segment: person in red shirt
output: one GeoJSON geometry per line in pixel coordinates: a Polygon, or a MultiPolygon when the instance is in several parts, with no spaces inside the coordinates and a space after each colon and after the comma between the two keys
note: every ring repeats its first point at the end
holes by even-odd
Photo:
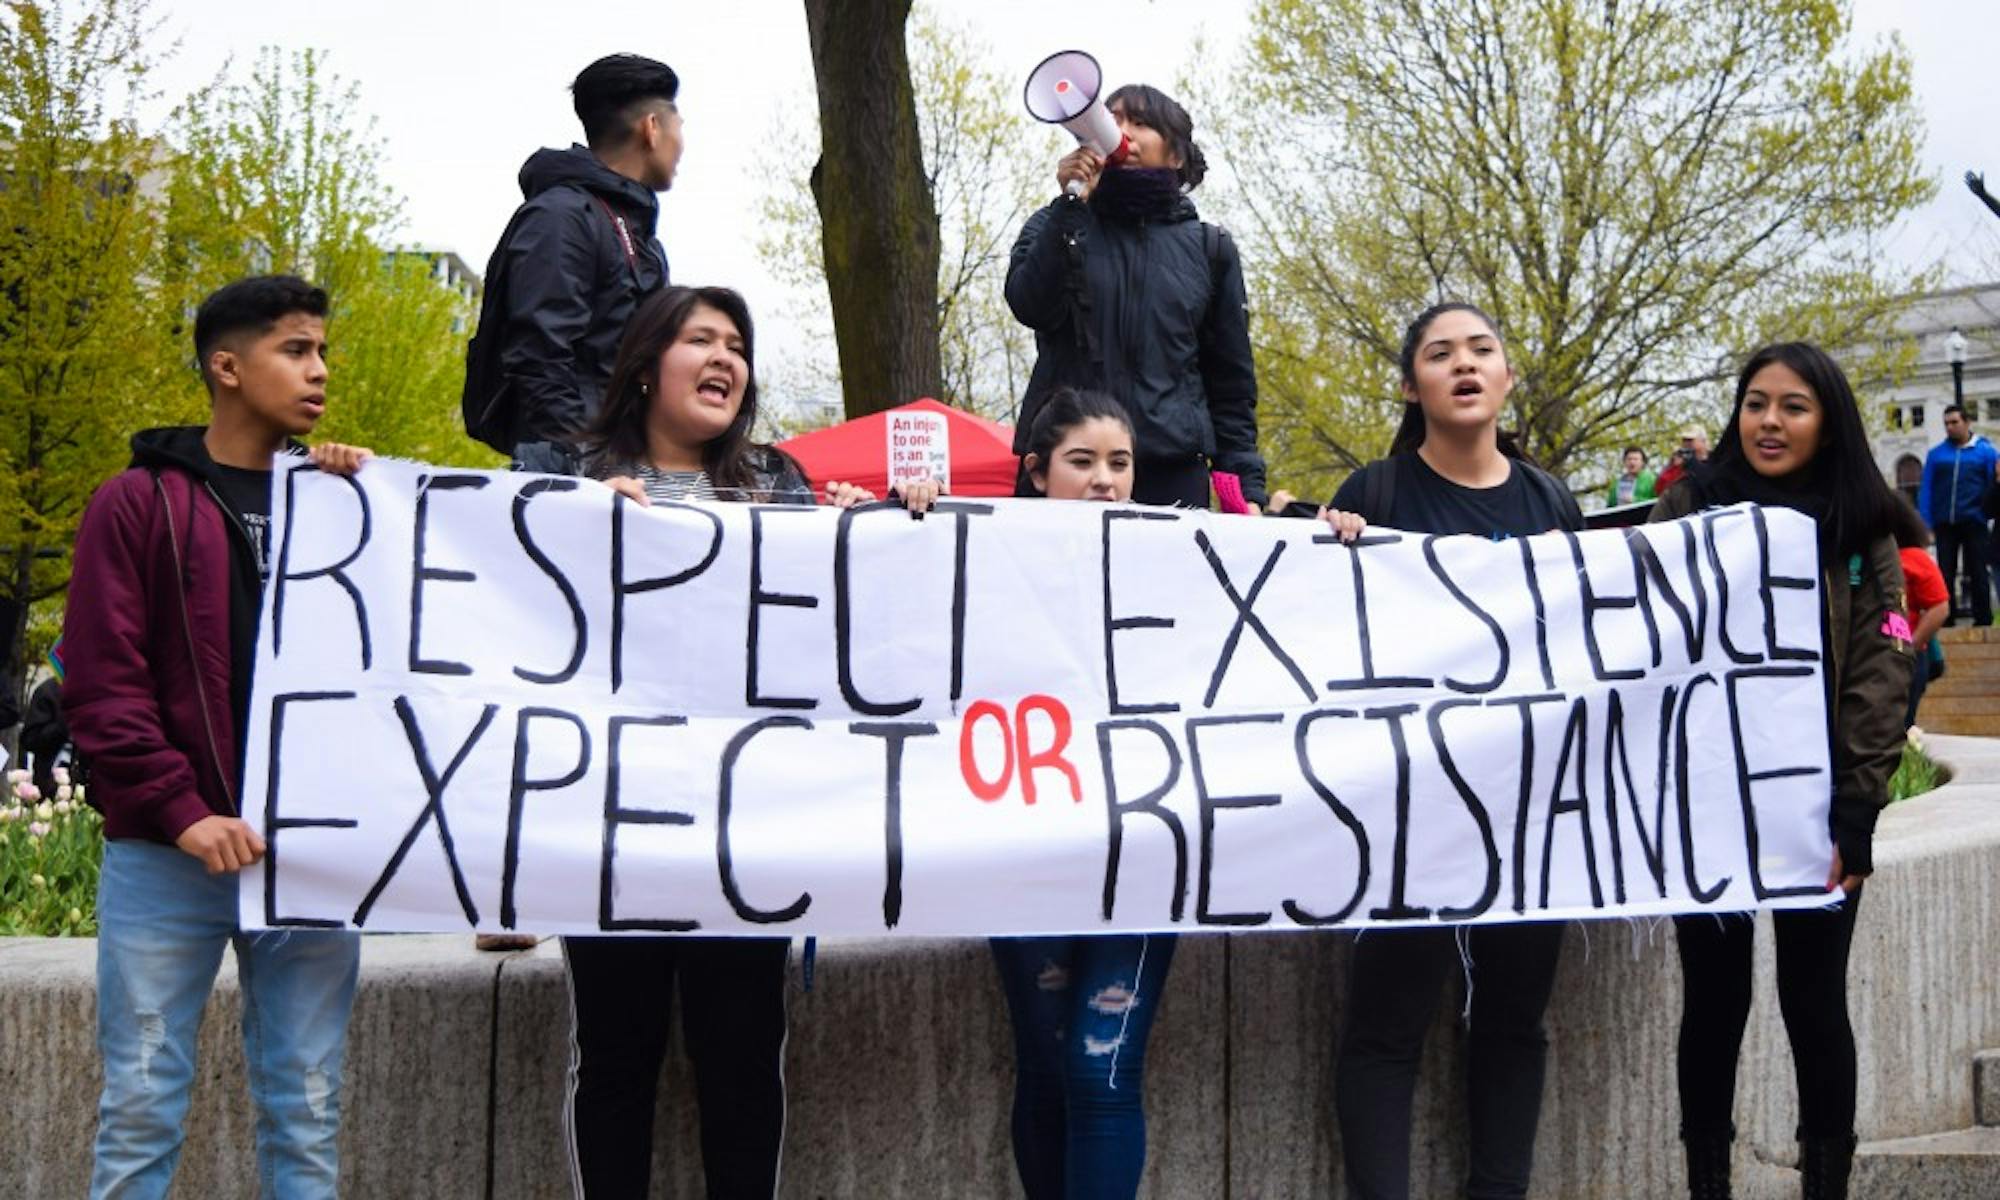
{"type": "Polygon", "coordinates": [[[1934,535],[1906,500],[1897,506],[1896,538],[1905,579],[1906,617],[1911,627],[1916,661],[1905,725],[1914,725],[1919,704],[1934,669],[1941,673],[1941,659],[1934,668],[1929,653],[1931,640],[1943,626],[1950,613],[1950,597],[1942,572],[1928,549],[1934,535]]]}

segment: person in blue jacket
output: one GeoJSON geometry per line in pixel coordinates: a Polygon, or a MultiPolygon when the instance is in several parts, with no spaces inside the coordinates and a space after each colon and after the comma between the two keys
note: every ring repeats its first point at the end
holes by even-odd
{"type": "Polygon", "coordinates": [[[1960,550],[1964,550],[1966,586],[1970,589],[1969,606],[1975,627],[1992,624],[1992,605],[1987,585],[1990,545],[1984,502],[2000,468],[2000,455],[1991,443],[1974,432],[1962,407],[1955,404],[1944,408],[1944,421],[1947,438],[1932,449],[1926,459],[1918,497],[1919,512],[1935,534],[1938,561],[1948,588],[1954,592],[1952,610],[1955,615],[1969,598],[1955,594],[1959,586],[1960,550]]]}

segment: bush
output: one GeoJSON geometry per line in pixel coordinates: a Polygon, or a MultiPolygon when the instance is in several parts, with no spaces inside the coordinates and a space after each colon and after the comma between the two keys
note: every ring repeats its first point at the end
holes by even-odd
{"type": "Polygon", "coordinates": [[[9,772],[5,794],[0,796],[0,936],[93,936],[96,932],[94,906],[103,843],[101,817],[84,802],[82,787],[69,784],[66,771],[58,769],[56,795],[44,798],[23,770],[9,772]]]}
{"type": "Polygon", "coordinates": [[[1913,727],[1902,749],[1901,759],[1889,782],[1889,799],[1892,803],[1932,791],[1946,781],[1940,766],[1922,750],[1921,731],[1913,727]]]}

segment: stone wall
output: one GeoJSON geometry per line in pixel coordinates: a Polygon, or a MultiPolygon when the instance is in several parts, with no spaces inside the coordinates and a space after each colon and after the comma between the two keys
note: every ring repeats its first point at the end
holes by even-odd
{"type": "MultiPolygon", "coordinates": [[[[370,937],[351,1031],[342,1151],[347,1195],[358,1197],[556,1197],[569,1195],[558,1110],[567,1048],[567,1002],[555,943],[518,955],[478,955],[468,937],[370,937]]],[[[787,1071],[791,1098],[783,1190],[787,1198],[1017,1196],[1008,1147],[1009,1040],[1004,1008],[982,943],[856,941],[822,944],[813,992],[794,989],[787,1071]]],[[[1147,1065],[1151,1150],[1144,1196],[1180,1200],[1323,1197],[1340,1195],[1330,1067],[1350,944],[1349,936],[1285,933],[1184,938],[1147,1065]]],[[[1886,814],[1853,956],[1850,997],[1861,1048],[1860,1135],[1876,1140],[1972,1125],[1971,1055],[2000,1041],[2000,784],[2000,743],[1939,737],[1934,749],[1961,781],[1886,814]]],[[[1550,1017],[1551,1056],[1534,1195],[1575,1199],[1674,1195],[1681,1180],[1672,1058],[1680,991],[1670,923],[1572,925],[1550,1017]]],[[[0,1198],[82,1195],[99,1077],[93,1042],[93,943],[0,938],[0,1198]]],[[[204,1033],[198,1084],[176,1196],[222,1198],[254,1194],[233,974],[226,965],[204,1033]]],[[[1789,1054],[1775,1008],[1769,937],[1760,937],[1757,1001],[1743,1059],[1738,1107],[1740,1195],[1784,1195],[1795,1111],[1789,1054]]],[[[1454,1195],[1464,1164],[1460,988],[1442,997],[1417,1099],[1416,1196],[1454,1195]]],[[[700,1195],[687,1073],[678,1057],[668,1067],[656,1153],[657,1195],[700,1195]]]]}

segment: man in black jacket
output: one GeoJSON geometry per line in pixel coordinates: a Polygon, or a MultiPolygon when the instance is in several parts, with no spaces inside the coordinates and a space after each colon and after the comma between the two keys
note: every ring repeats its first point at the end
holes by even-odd
{"type": "Polygon", "coordinates": [[[671,187],[682,149],[682,120],[675,104],[679,79],[668,65],[636,55],[616,54],[592,62],[574,80],[571,93],[589,145],[536,151],[518,175],[524,198],[489,261],[479,329],[469,348],[465,404],[468,428],[488,444],[519,459],[522,447],[571,435],[596,418],[624,324],[642,297],[668,283],[668,261],[657,240],[658,193],[671,187]]]}

